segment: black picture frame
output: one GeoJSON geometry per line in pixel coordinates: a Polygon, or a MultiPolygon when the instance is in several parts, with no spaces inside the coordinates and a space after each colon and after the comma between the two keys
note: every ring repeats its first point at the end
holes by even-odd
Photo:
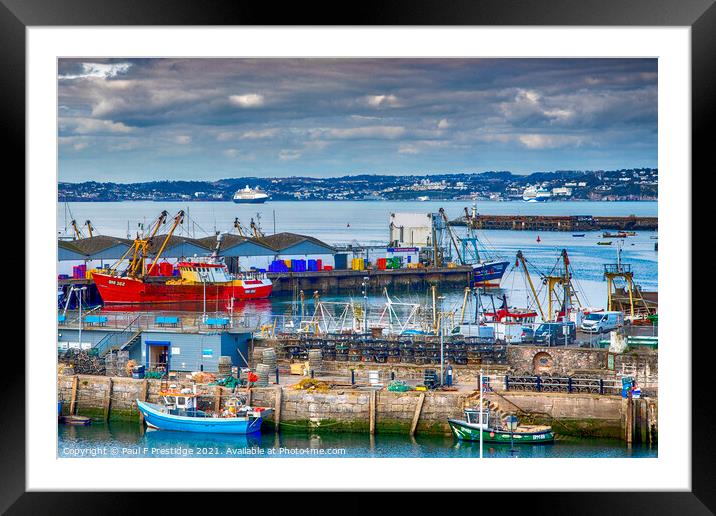
{"type": "MultiPolygon", "coordinates": [[[[351,5],[312,3],[259,4],[235,1],[199,2],[184,0],[0,0],[0,102],[4,119],[0,127],[8,156],[15,154],[18,169],[25,164],[25,29],[30,26],[175,25],[411,25],[686,26],[691,27],[692,59],[692,170],[716,171],[710,127],[716,111],[716,7],[713,0],[458,0],[443,2],[432,0],[408,0],[388,2],[363,1],[351,5]]],[[[559,514],[675,514],[712,514],[716,509],[716,487],[714,441],[709,434],[711,387],[707,346],[692,347],[692,369],[691,388],[696,402],[692,407],[692,488],[691,492],[537,493],[509,495],[509,505],[529,508],[531,512],[559,514]]],[[[136,513],[137,499],[124,493],[25,493],[25,372],[24,353],[13,358],[13,368],[1,374],[0,429],[0,510],[9,514],[116,513],[136,513]]],[[[360,505],[360,497],[348,494],[341,503],[356,508],[360,505]]],[[[172,511],[172,503],[163,498],[162,511],[172,511]]],[[[184,504],[187,496],[175,496],[171,499],[178,505],[184,504]]],[[[692,344],[688,336],[683,343],[667,343],[685,348],[692,344]]],[[[684,180],[693,180],[686,171],[669,171],[684,174],[684,180]]],[[[504,505],[507,497],[503,495],[495,501],[504,505]]]]}

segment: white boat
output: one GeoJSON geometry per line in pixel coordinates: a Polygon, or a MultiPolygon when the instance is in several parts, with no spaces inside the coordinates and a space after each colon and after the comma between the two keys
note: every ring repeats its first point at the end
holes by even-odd
{"type": "Polygon", "coordinates": [[[241,189],[236,192],[233,197],[233,202],[238,203],[260,204],[265,202],[270,198],[267,194],[259,189],[260,188],[253,189],[246,185],[245,189],[241,189]]]}
{"type": "Polygon", "coordinates": [[[543,202],[549,200],[551,197],[551,193],[547,190],[543,188],[539,188],[532,186],[530,186],[523,191],[523,200],[527,202],[543,202]]]}

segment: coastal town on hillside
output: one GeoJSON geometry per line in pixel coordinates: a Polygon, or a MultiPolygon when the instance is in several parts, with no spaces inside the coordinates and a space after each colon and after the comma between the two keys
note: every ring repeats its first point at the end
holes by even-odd
{"type": "Polygon", "coordinates": [[[658,200],[658,169],[640,168],[609,171],[574,171],[540,172],[523,175],[504,172],[462,173],[437,173],[429,175],[354,175],[339,177],[293,177],[271,178],[244,177],[209,181],[156,181],[136,183],[90,182],[74,183],[61,181],[58,185],[58,198],[60,202],[145,200],[164,201],[230,201],[236,190],[247,185],[265,191],[273,200],[296,201],[306,200],[319,201],[396,200],[487,200],[498,201],[525,200],[531,195],[538,195],[540,200],[559,201],[566,200],[619,201],[658,200]]]}

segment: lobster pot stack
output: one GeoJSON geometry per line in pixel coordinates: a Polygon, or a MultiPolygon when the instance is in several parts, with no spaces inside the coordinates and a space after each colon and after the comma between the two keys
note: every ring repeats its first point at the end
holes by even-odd
{"type": "Polygon", "coordinates": [[[264,364],[258,364],[256,367],[255,372],[258,378],[258,379],[255,383],[255,387],[268,387],[268,381],[270,372],[269,370],[269,366],[264,364]]]}
{"type": "Polygon", "coordinates": [[[321,349],[313,349],[308,351],[308,355],[309,371],[317,372],[321,370],[323,358],[321,349]]]}
{"type": "Polygon", "coordinates": [[[230,356],[220,356],[219,358],[217,370],[219,377],[226,377],[232,375],[232,361],[230,356]]]}
{"type": "Polygon", "coordinates": [[[275,375],[277,367],[277,359],[275,350],[272,348],[264,348],[262,354],[261,364],[267,366],[269,374],[275,375]]]}
{"type": "Polygon", "coordinates": [[[264,350],[269,349],[265,347],[255,347],[252,352],[251,360],[254,367],[255,367],[263,362],[263,354],[264,350]]]}

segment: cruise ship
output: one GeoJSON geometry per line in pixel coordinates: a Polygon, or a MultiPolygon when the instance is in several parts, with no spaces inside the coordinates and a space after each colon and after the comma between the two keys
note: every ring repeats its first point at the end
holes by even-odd
{"type": "Polygon", "coordinates": [[[551,192],[543,188],[539,188],[532,186],[530,186],[523,191],[523,200],[527,202],[543,202],[549,200],[551,197],[551,192]]]}
{"type": "Polygon", "coordinates": [[[248,185],[243,189],[241,189],[236,192],[233,197],[233,202],[238,203],[260,204],[266,202],[269,198],[269,196],[258,188],[252,190],[248,185]]]}

